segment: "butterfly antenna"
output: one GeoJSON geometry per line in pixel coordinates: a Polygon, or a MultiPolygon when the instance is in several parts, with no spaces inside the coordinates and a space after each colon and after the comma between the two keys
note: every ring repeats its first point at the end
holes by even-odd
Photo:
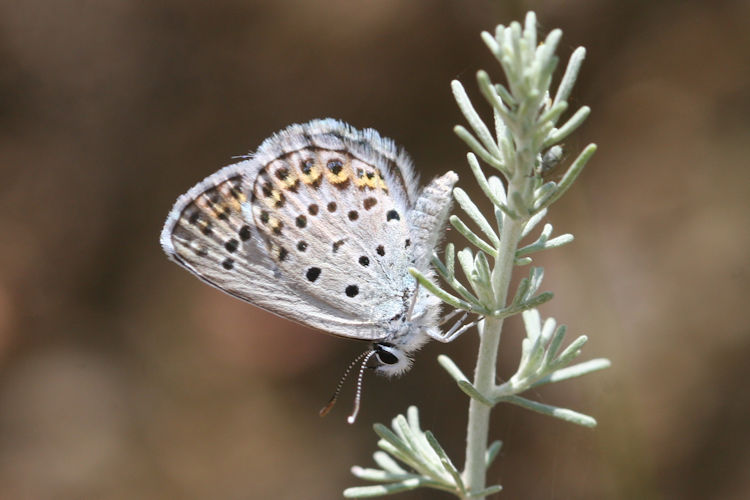
{"type": "Polygon", "coordinates": [[[347,418],[347,422],[352,425],[355,421],[360,408],[362,388],[363,377],[366,364],[370,357],[374,355],[377,351],[373,350],[367,352],[365,357],[361,364],[360,370],[358,375],[355,399],[354,404],[354,408],[351,415],[347,418]]]}
{"type": "Polygon", "coordinates": [[[368,350],[357,356],[349,365],[340,379],[336,388],[333,395],[327,404],[319,411],[319,415],[322,417],[328,414],[335,404],[338,399],[342,388],[345,381],[352,369],[359,363],[361,359],[374,351],[368,350]]]}

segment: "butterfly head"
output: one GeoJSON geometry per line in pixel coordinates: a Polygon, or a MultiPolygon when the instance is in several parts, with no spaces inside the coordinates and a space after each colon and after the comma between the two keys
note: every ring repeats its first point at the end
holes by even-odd
{"type": "Polygon", "coordinates": [[[333,395],[326,406],[319,411],[320,415],[324,416],[331,410],[338,398],[344,382],[351,371],[359,365],[359,372],[357,377],[354,410],[347,420],[350,424],[354,422],[359,411],[362,392],[362,382],[366,369],[372,369],[377,373],[390,377],[402,375],[411,368],[412,360],[409,354],[416,350],[426,342],[429,337],[423,332],[424,325],[418,318],[412,322],[403,322],[401,326],[390,333],[385,340],[374,342],[369,349],[361,354],[347,367],[336,388],[333,395]],[[376,363],[375,367],[368,364],[373,357],[376,363]]]}

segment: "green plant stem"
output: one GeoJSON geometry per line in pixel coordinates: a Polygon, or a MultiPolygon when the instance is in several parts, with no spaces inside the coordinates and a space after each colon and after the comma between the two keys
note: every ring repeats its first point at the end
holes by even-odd
{"type": "Polygon", "coordinates": [[[596,359],[572,365],[588,337],[582,334],[561,350],[566,328],[551,318],[543,319],[536,307],[552,298],[552,292],[538,293],[544,269],[534,266],[513,293],[509,288],[515,267],[533,262],[527,255],[572,241],[572,235],[566,234],[552,237],[552,224],[546,224],[534,242],[519,249],[519,244],[545,216],[549,206],[567,191],[597,147],[591,143],[568,168],[560,181],[544,183],[545,159],[555,147],[589,115],[589,108],[584,106],[558,128],[558,121],[569,106],[567,100],[585,55],[583,47],[575,50],[552,102],[550,84],[558,58],[554,55],[562,31],[553,29],[542,43],[537,38],[535,13],[529,11],[524,22],[497,27],[494,36],[484,31],[482,37],[506,73],[507,87],[492,83],[486,71],[477,72],[478,87],[494,113],[494,132],[484,123],[459,81],[450,83],[457,103],[470,127],[456,126],[453,131],[469,146],[468,163],[481,189],[494,206],[494,220],[483,215],[468,193],[456,187],[453,196],[478,231],[457,215],[450,216],[451,225],[473,245],[456,253],[453,245],[446,246],[444,263],[435,255],[432,263],[456,295],[439,287],[435,282],[412,267],[409,271],[429,292],[453,307],[484,316],[478,327],[480,343],[472,382],[446,354],[437,358],[469,400],[465,463],[460,473],[431,432],[420,430],[416,408],[410,407],[407,418],[401,415],[393,420],[392,431],[378,423],[375,428],[381,439],[375,461],[382,469],[352,468],[352,472],[361,479],[383,483],[375,486],[346,489],[345,495],[352,498],[370,497],[427,487],[451,492],[463,500],[482,500],[502,489],[499,485],[487,487],[487,471],[500,448],[498,440],[488,447],[491,410],[498,403],[508,403],[582,426],[594,427],[597,420],[583,413],[527,399],[519,394],[539,385],[573,378],[610,366],[609,359],[596,359]],[[498,386],[496,371],[504,318],[522,313],[527,336],[523,339],[518,369],[510,379],[498,386]],[[500,172],[502,177],[484,175],[479,159],[500,172]],[[455,277],[457,262],[471,287],[471,291],[455,277]]]}
{"type": "MultiPolygon", "coordinates": [[[[485,455],[487,448],[491,408],[472,397],[470,401],[468,418],[466,460],[464,470],[464,481],[469,492],[476,492],[485,488],[486,480],[486,464],[485,455]]],[[[505,306],[514,265],[515,255],[526,219],[513,219],[506,217],[502,228],[498,253],[492,275],[492,284],[496,302],[495,306],[499,309],[505,306]]],[[[498,349],[502,331],[503,319],[486,318],[481,329],[479,352],[474,377],[474,385],[481,394],[491,393],[495,385],[498,349]]],[[[516,176],[513,180],[519,180],[520,187],[511,182],[509,193],[519,188],[524,189],[527,181],[516,176]]]]}

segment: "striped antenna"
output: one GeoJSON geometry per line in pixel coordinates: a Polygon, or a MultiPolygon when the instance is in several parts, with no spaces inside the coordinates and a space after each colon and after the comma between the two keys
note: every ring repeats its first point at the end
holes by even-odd
{"type": "Polygon", "coordinates": [[[377,352],[373,350],[367,353],[361,365],[357,381],[356,395],[355,397],[354,408],[351,415],[347,418],[347,422],[352,425],[355,421],[360,408],[361,397],[363,376],[367,361],[377,352]]]}
{"type": "Polygon", "coordinates": [[[375,351],[369,350],[357,356],[349,365],[340,379],[333,395],[327,404],[319,411],[319,415],[323,417],[328,414],[335,404],[339,396],[344,383],[349,374],[354,367],[354,366],[358,364],[363,357],[368,356],[365,362],[369,359],[368,353],[370,355],[375,351]]]}

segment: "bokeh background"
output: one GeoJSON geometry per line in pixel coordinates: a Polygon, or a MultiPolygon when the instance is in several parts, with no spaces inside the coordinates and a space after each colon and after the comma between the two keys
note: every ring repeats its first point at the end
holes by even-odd
{"type": "MultiPolygon", "coordinates": [[[[571,499],[606,498],[682,499],[750,497],[750,423],[748,295],[750,288],[748,209],[750,205],[750,7],[747,1],[630,1],[328,0],[308,1],[196,0],[6,1],[0,4],[0,487],[1,499],[331,499],[358,482],[348,471],[352,464],[369,465],[376,441],[371,422],[386,422],[413,403],[459,465],[463,460],[467,400],[435,362],[437,354],[448,353],[469,373],[478,343],[473,333],[448,346],[432,343],[421,352],[411,373],[400,380],[366,379],[363,411],[356,426],[347,425],[351,391],[327,419],[317,417],[345,366],[363,346],[316,333],[225,296],[167,261],[157,242],[162,223],[175,198],[205,176],[255,147],[267,136],[290,123],[328,116],[380,130],[407,148],[426,178],[452,168],[462,174],[462,188],[474,189],[464,158],[465,148],[450,129],[463,121],[452,99],[448,82],[458,77],[476,97],[474,74],[483,67],[499,80],[499,68],[479,38],[479,32],[537,11],[542,32],[563,27],[562,59],[580,44],[589,50],[571,105],[591,105],[592,117],[566,144],[572,155],[591,141],[601,147],[576,185],[550,214],[557,231],[576,234],[575,244],[538,256],[547,269],[545,287],[558,295],[541,310],[591,338],[582,358],[611,357],[612,369],[534,392],[530,397],[595,415],[600,425],[593,431],[508,406],[495,410],[491,437],[506,443],[488,479],[506,488],[497,498],[571,499]]],[[[500,375],[508,377],[516,367],[522,330],[518,319],[509,322],[502,347],[500,375]]],[[[451,498],[429,490],[403,494],[401,498],[451,498]]]]}

